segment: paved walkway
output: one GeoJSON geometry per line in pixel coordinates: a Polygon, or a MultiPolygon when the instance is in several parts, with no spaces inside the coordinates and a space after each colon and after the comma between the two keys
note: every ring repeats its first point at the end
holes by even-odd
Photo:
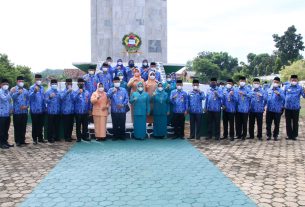
{"type": "Polygon", "coordinates": [[[22,207],[47,206],[86,206],[90,207],[97,206],[164,206],[168,207],[173,206],[181,207],[188,206],[256,206],[253,202],[202,154],[186,141],[182,140],[145,140],[147,141],[108,142],[100,143],[96,142],[75,144],[56,166],[34,190],[21,205],[22,207]]]}

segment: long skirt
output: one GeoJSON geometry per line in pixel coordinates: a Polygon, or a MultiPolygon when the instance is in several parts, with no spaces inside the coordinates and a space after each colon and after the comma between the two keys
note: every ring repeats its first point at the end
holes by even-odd
{"type": "Polygon", "coordinates": [[[154,118],[153,131],[153,135],[158,137],[162,137],[167,135],[167,115],[155,115],[154,118]]]}
{"type": "Polygon", "coordinates": [[[146,135],[146,115],[134,115],[134,137],[137,139],[145,139],[146,135]]]}
{"type": "Polygon", "coordinates": [[[95,133],[95,137],[100,138],[105,138],[106,136],[106,131],[107,117],[103,116],[93,116],[94,121],[95,133]]]}

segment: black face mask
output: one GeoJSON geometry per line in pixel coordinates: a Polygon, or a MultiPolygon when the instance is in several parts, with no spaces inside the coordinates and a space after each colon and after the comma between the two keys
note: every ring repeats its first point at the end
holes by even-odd
{"type": "Polygon", "coordinates": [[[129,67],[134,67],[134,63],[129,63],[129,67]]]}
{"type": "Polygon", "coordinates": [[[80,84],[78,85],[79,89],[83,89],[84,88],[84,84],[80,84]]]}

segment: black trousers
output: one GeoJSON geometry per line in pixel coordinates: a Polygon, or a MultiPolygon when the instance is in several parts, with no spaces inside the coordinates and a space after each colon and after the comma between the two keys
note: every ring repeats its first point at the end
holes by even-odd
{"type": "Polygon", "coordinates": [[[199,139],[200,138],[200,134],[201,124],[202,114],[196,114],[190,113],[190,137],[193,138],[199,139]]]}
{"type": "Polygon", "coordinates": [[[114,138],[124,138],[125,136],[125,129],[126,117],[126,113],[111,113],[112,122],[113,128],[113,132],[114,138]]]}
{"type": "Polygon", "coordinates": [[[213,136],[213,132],[214,130],[214,134],[217,139],[220,138],[220,122],[221,112],[216,112],[208,111],[207,113],[208,129],[208,138],[210,138],[213,136]]]}
{"type": "Polygon", "coordinates": [[[74,121],[74,114],[63,114],[62,117],[64,136],[65,140],[71,140],[72,136],[74,121]]]}
{"type": "Polygon", "coordinates": [[[25,143],[26,125],[27,127],[28,114],[14,114],[13,116],[14,134],[15,139],[15,143],[20,144],[25,143]]]}
{"type": "Polygon", "coordinates": [[[8,144],[8,133],[10,125],[11,119],[10,117],[0,117],[0,145],[8,144]]]}
{"type": "Polygon", "coordinates": [[[249,117],[249,133],[251,138],[254,138],[254,133],[255,121],[256,119],[257,125],[257,136],[258,138],[262,138],[262,129],[263,117],[263,113],[260,113],[250,112],[249,117]]]}
{"type": "Polygon", "coordinates": [[[229,134],[230,138],[234,138],[235,133],[234,132],[234,124],[235,116],[235,112],[225,112],[224,110],[223,115],[223,137],[226,138],[228,137],[228,127],[229,129],[229,134]]]}
{"type": "Polygon", "coordinates": [[[248,120],[248,115],[250,114],[246,113],[242,113],[238,112],[236,114],[236,134],[238,138],[246,138],[247,134],[248,120]]]}
{"type": "Polygon", "coordinates": [[[54,141],[58,141],[60,140],[59,136],[60,132],[60,115],[56,115],[48,114],[47,117],[48,122],[47,133],[48,141],[50,142],[54,141]]]}
{"type": "Polygon", "coordinates": [[[286,126],[286,130],[288,138],[293,139],[298,137],[299,117],[300,110],[291,110],[285,109],[286,126]]]}
{"type": "Polygon", "coordinates": [[[272,136],[271,131],[272,122],[274,121],[274,125],[275,125],[273,133],[273,137],[278,137],[279,133],[279,129],[280,121],[282,113],[279,113],[267,111],[266,116],[266,125],[267,137],[271,137],[272,136]]]}
{"type": "Polygon", "coordinates": [[[89,117],[88,114],[77,114],[75,115],[76,123],[76,131],[77,139],[79,140],[83,139],[87,139],[88,137],[88,121],[89,117]]]}
{"type": "Polygon", "coordinates": [[[180,138],[184,138],[184,129],[185,121],[185,117],[184,113],[173,113],[173,121],[175,136],[180,138]]]}
{"type": "Polygon", "coordinates": [[[45,115],[43,114],[35,114],[31,113],[32,125],[32,137],[33,141],[38,141],[36,140],[42,141],[43,139],[43,133],[44,119],[45,115]]]}

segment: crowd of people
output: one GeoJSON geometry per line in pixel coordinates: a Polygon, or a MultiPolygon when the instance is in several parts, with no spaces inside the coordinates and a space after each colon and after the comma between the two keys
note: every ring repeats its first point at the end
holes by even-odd
{"type": "Polygon", "coordinates": [[[90,67],[87,74],[77,80],[78,88],[73,91],[71,78],[65,80],[65,90],[59,91],[57,79],[50,80],[50,87],[46,92],[42,84],[42,78],[41,74],[35,74],[35,84],[28,89],[24,88],[24,77],[18,76],[16,85],[9,90],[9,84],[7,79],[1,79],[0,100],[0,148],[7,149],[15,145],[8,143],[8,133],[11,121],[10,117],[13,113],[14,137],[16,145],[20,147],[27,144],[25,135],[29,112],[32,120],[32,138],[34,144],[60,141],[60,123],[63,123],[64,137],[65,141],[71,142],[74,123],[76,123],[76,132],[77,142],[89,141],[88,127],[91,117],[94,124],[96,141],[105,141],[107,137],[107,117],[111,115],[114,140],[125,138],[126,113],[130,110],[134,127],[133,135],[135,139],[144,140],[147,135],[147,125],[151,125],[153,129],[153,137],[158,138],[167,137],[167,126],[172,125],[174,129],[174,139],[179,138],[184,139],[185,116],[189,114],[190,120],[190,139],[200,139],[202,127],[208,127],[208,134],[207,139],[228,139],[232,140],[237,139],[245,140],[248,134],[250,139],[255,139],[254,128],[257,124],[257,139],[262,140],[263,115],[266,110],[266,136],[269,141],[271,137],[278,141],[280,120],[285,110],[287,139],[296,140],[298,136],[300,101],[301,96],[305,97],[305,89],[300,86],[296,75],[291,75],[290,83],[281,88],[281,78],[275,77],[270,87],[263,87],[260,80],[256,77],[251,84],[247,84],[246,77],[240,77],[237,86],[232,79],[228,79],[225,85],[220,86],[215,78],[210,79],[210,86],[207,92],[200,91],[199,80],[193,80],[193,89],[188,92],[184,91],[182,80],[175,80],[170,75],[166,75],[166,80],[162,81],[161,74],[156,68],[156,63],[144,60],[140,68],[136,67],[133,60],[128,61],[128,67],[123,65],[121,58],[113,68],[108,62],[112,59],[107,57],[107,62],[103,63],[100,69],[96,72],[96,67],[90,67]],[[202,116],[205,111],[208,122],[207,126],[202,126],[202,116]],[[220,137],[221,115],[223,120],[223,138],[220,137]],[[43,131],[45,120],[47,120],[47,134],[45,138],[43,131]],[[274,131],[270,130],[274,122],[274,131]]]}

